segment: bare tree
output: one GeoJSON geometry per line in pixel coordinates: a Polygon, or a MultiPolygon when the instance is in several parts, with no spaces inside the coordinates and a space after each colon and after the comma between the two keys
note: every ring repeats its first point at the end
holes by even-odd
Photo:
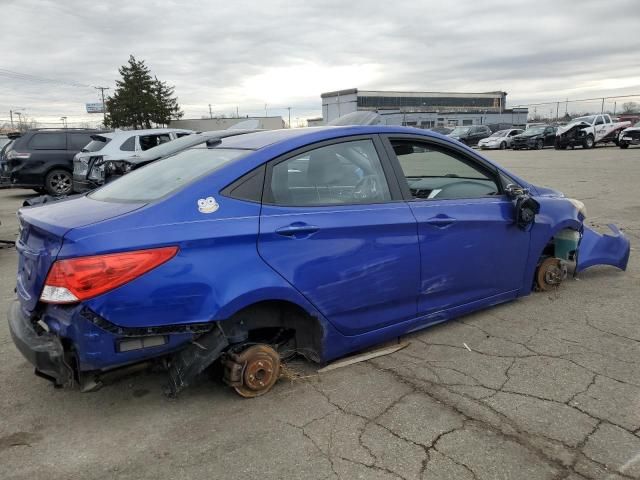
{"type": "Polygon", "coordinates": [[[640,112],[640,106],[638,103],[631,101],[632,102],[627,102],[622,105],[622,113],[625,114],[632,113],[636,113],[640,112]]]}

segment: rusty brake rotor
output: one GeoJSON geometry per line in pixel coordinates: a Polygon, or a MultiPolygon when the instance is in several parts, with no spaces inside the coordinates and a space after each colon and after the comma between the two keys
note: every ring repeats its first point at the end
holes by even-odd
{"type": "Polygon", "coordinates": [[[255,344],[236,354],[230,354],[225,363],[227,371],[225,381],[233,387],[238,394],[246,398],[251,398],[265,394],[271,389],[278,379],[280,374],[280,358],[278,353],[271,346],[264,344],[255,344]]]}
{"type": "Polygon", "coordinates": [[[536,275],[536,288],[540,291],[546,291],[554,287],[558,287],[567,275],[567,267],[561,259],[553,257],[548,257],[538,267],[536,275]]]}

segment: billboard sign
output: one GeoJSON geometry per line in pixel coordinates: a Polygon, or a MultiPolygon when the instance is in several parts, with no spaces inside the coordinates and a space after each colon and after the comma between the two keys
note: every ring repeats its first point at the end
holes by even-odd
{"type": "Polygon", "coordinates": [[[87,113],[105,113],[105,108],[103,103],[101,102],[98,102],[94,103],[86,103],[86,109],[87,113]]]}

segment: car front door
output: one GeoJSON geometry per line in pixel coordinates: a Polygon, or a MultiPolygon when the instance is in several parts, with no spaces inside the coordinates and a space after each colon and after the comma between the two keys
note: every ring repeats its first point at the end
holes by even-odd
{"type": "Polygon", "coordinates": [[[552,127],[547,127],[544,132],[544,138],[545,146],[553,146],[555,142],[555,138],[556,128],[552,127]]]}
{"type": "Polygon", "coordinates": [[[471,145],[477,145],[478,142],[482,135],[480,129],[477,127],[471,127],[471,129],[469,135],[469,140],[468,144],[471,145]]]}
{"type": "Polygon", "coordinates": [[[389,136],[387,140],[387,149],[397,160],[394,168],[406,183],[401,185],[417,220],[421,255],[421,282],[418,306],[418,315],[435,315],[434,322],[446,318],[447,310],[466,305],[488,305],[514,298],[522,285],[529,244],[529,233],[518,228],[515,223],[515,206],[504,194],[498,173],[491,165],[451,145],[414,138],[389,136]]]}
{"type": "Polygon", "coordinates": [[[319,144],[272,161],[267,167],[260,223],[258,250],[263,259],[311,302],[338,330],[347,335],[355,335],[416,317],[420,272],[419,261],[420,257],[415,219],[410,208],[402,198],[397,182],[378,137],[352,137],[340,141],[319,144]]]}
{"type": "Polygon", "coordinates": [[[599,141],[606,136],[607,128],[605,124],[605,121],[602,115],[598,115],[595,120],[594,124],[595,142],[599,141]]]}

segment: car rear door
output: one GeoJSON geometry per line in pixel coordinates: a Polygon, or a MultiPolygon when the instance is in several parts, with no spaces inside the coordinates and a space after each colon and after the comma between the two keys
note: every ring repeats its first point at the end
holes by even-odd
{"type": "Polygon", "coordinates": [[[415,317],[420,271],[420,258],[415,219],[408,204],[402,199],[396,179],[385,155],[385,151],[378,136],[358,136],[313,145],[268,163],[264,190],[258,244],[259,253],[266,262],[309,300],[338,330],[347,335],[354,335],[415,317]]]}
{"type": "Polygon", "coordinates": [[[514,298],[521,287],[529,248],[529,233],[518,228],[515,223],[515,206],[504,194],[498,172],[488,163],[452,145],[429,139],[401,136],[388,136],[387,145],[390,155],[394,155],[397,176],[405,179],[404,190],[417,221],[421,254],[421,284],[418,305],[418,315],[444,313],[453,308],[476,303],[486,305],[514,298]]]}

